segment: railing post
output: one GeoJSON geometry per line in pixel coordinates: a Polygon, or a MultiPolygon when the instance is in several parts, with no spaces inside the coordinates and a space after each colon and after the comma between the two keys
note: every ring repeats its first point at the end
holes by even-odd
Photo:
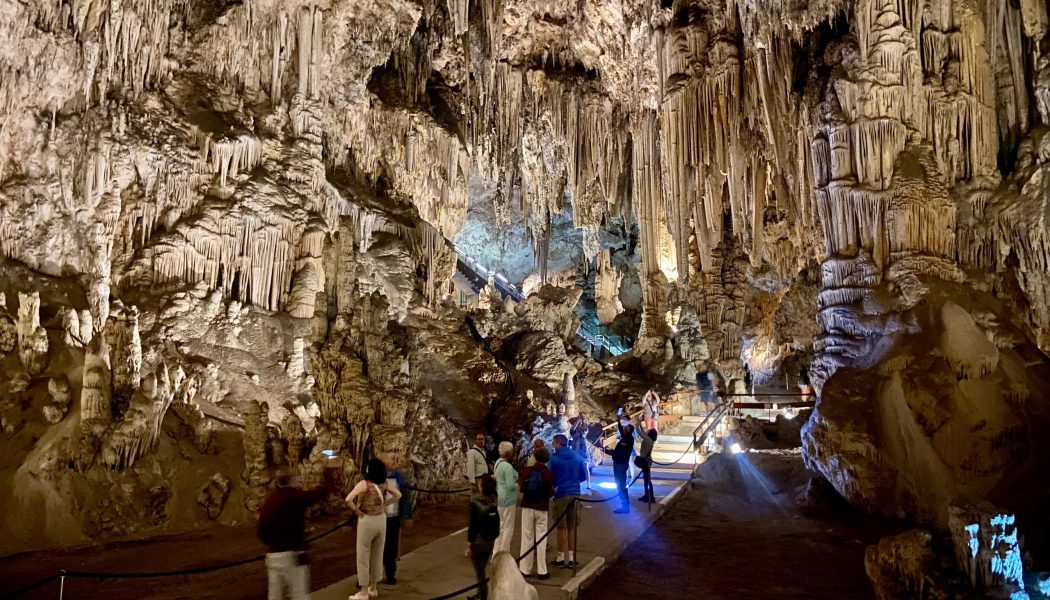
{"type": "Polygon", "coordinates": [[[60,587],[59,600],[63,600],[64,594],[64,590],[65,572],[61,570],[60,575],[60,587]]]}
{"type": "Polygon", "coordinates": [[[578,533],[579,523],[581,515],[579,509],[579,499],[577,498],[572,501],[570,509],[574,511],[573,530],[573,557],[572,561],[573,565],[573,576],[575,577],[577,573],[577,566],[579,562],[578,547],[578,533]]]}

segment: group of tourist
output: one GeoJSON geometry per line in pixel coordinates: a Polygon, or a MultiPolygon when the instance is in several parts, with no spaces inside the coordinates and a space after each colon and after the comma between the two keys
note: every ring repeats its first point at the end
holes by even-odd
{"type": "MultiPolygon", "coordinates": [[[[576,542],[577,500],[582,493],[581,484],[589,486],[591,463],[583,418],[577,418],[570,428],[572,444],[566,434],[553,436],[551,453],[543,439],[537,439],[520,474],[512,463],[514,445],[505,441],[498,445],[498,458],[490,463],[484,434],[478,433],[466,457],[465,474],[472,487],[466,556],[470,558],[480,583],[484,578],[486,566],[495,554],[509,552],[520,508],[521,533],[519,569],[524,577],[536,576],[540,580],[549,579],[546,537],[549,523],[555,522],[558,553],[551,566],[567,568],[577,567],[576,542]]],[[[401,521],[410,518],[412,507],[396,456],[387,456],[387,462],[375,457],[366,463],[361,479],[344,499],[357,516],[356,560],[359,589],[349,600],[361,600],[378,597],[378,582],[384,576],[388,584],[395,584],[401,521]]],[[[309,569],[305,551],[305,514],[309,506],[320,501],[338,488],[335,469],[325,469],[323,486],[310,490],[300,489],[297,476],[286,470],[276,475],[276,489],[267,497],[259,511],[258,537],[269,547],[266,557],[270,600],[309,598],[309,569]]],[[[645,395],[639,423],[645,430],[634,462],[644,476],[645,492],[640,501],[654,501],[650,472],[652,447],[657,437],[659,395],[650,391],[645,395]]],[[[611,450],[602,448],[611,455],[621,504],[616,513],[629,512],[627,475],[635,444],[635,427],[621,409],[617,426],[618,442],[611,450]]],[[[488,587],[480,584],[478,597],[485,600],[488,587]]]]}
{"type": "MultiPolygon", "coordinates": [[[[412,505],[408,498],[404,477],[398,470],[398,457],[388,455],[387,462],[375,457],[366,463],[362,478],[344,499],[357,516],[356,560],[359,589],[349,600],[361,600],[378,597],[378,582],[384,573],[387,584],[395,584],[402,519],[411,519],[412,505]]],[[[323,486],[309,490],[300,489],[298,476],[288,471],[279,471],[275,479],[276,487],[265,500],[259,510],[258,536],[268,548],[265,560],[268,573],[268,600],[279,600],[286,595],[293,600],[310,598],[310,575],[305,546],[305,514],[307,509],[338,489],[337,469],[325,468],[323,486]]]]}
{"type": "MultiPolygon", "coordinates": [[[[557,520],[557,537],[558,555],[552,566],[570,568],[576,566],[574,538],[577,512],[574,500],[581,495],[581,483],[588,481],[588,466],[578,452],[569,447],[568,437],[561,434],[554,436],[552,443],[554,452],[550,452],[542,438],[535,441],[525,466],[519,474],[510,461],[514,449],[510,442],[499,443],[499,457],[489,470],[487,462],[483,469],[473,456],[484,456],[485,435],[478,433],[475,445],[468,452],[466,472],[475,492],[471,505],[466,555],[471,558],[479,582],[484,579],[486,566],[493,556],[501,552],[510,552],[519,508],[521,513],[520,570],[524,577],[532,577],[534,564],[537,579],[544,580],[550,577],[546,556],[546,536],[550,520],[557,520]]],[[[478,598],[486,600],[486,586],[480,585],[478,598]]]]}

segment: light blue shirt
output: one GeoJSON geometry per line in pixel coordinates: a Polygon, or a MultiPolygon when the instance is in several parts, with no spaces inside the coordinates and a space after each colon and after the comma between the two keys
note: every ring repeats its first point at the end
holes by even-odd
{"type": "Polygon", "coordinates": [[[502,458],[496,461],[494,470],[497,486],[498,506],[503,507],[516,506],[518,498],[518,474],[510,462],[502,458]]]}

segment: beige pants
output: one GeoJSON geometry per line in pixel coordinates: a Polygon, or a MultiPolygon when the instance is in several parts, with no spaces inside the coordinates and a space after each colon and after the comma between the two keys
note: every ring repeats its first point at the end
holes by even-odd
{"type": "Polygon", "coordinates": [[[377,515],[366,515],[358,519],[357,530],[356,556],[358,585],[363,588],[378,585],[382,572],[382,562],[386,531],[386,517],[385,513],[377,515]]]}

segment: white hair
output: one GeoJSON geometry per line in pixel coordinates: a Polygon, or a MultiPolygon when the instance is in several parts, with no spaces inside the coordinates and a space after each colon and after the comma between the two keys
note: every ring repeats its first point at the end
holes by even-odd
{"type": "Polygon", "coordinates": [[[501,456],[505,454],[509,454],[513,452],[513,444],[508,441],[504,441],[499,444],[498,449],[501,456]]]}

